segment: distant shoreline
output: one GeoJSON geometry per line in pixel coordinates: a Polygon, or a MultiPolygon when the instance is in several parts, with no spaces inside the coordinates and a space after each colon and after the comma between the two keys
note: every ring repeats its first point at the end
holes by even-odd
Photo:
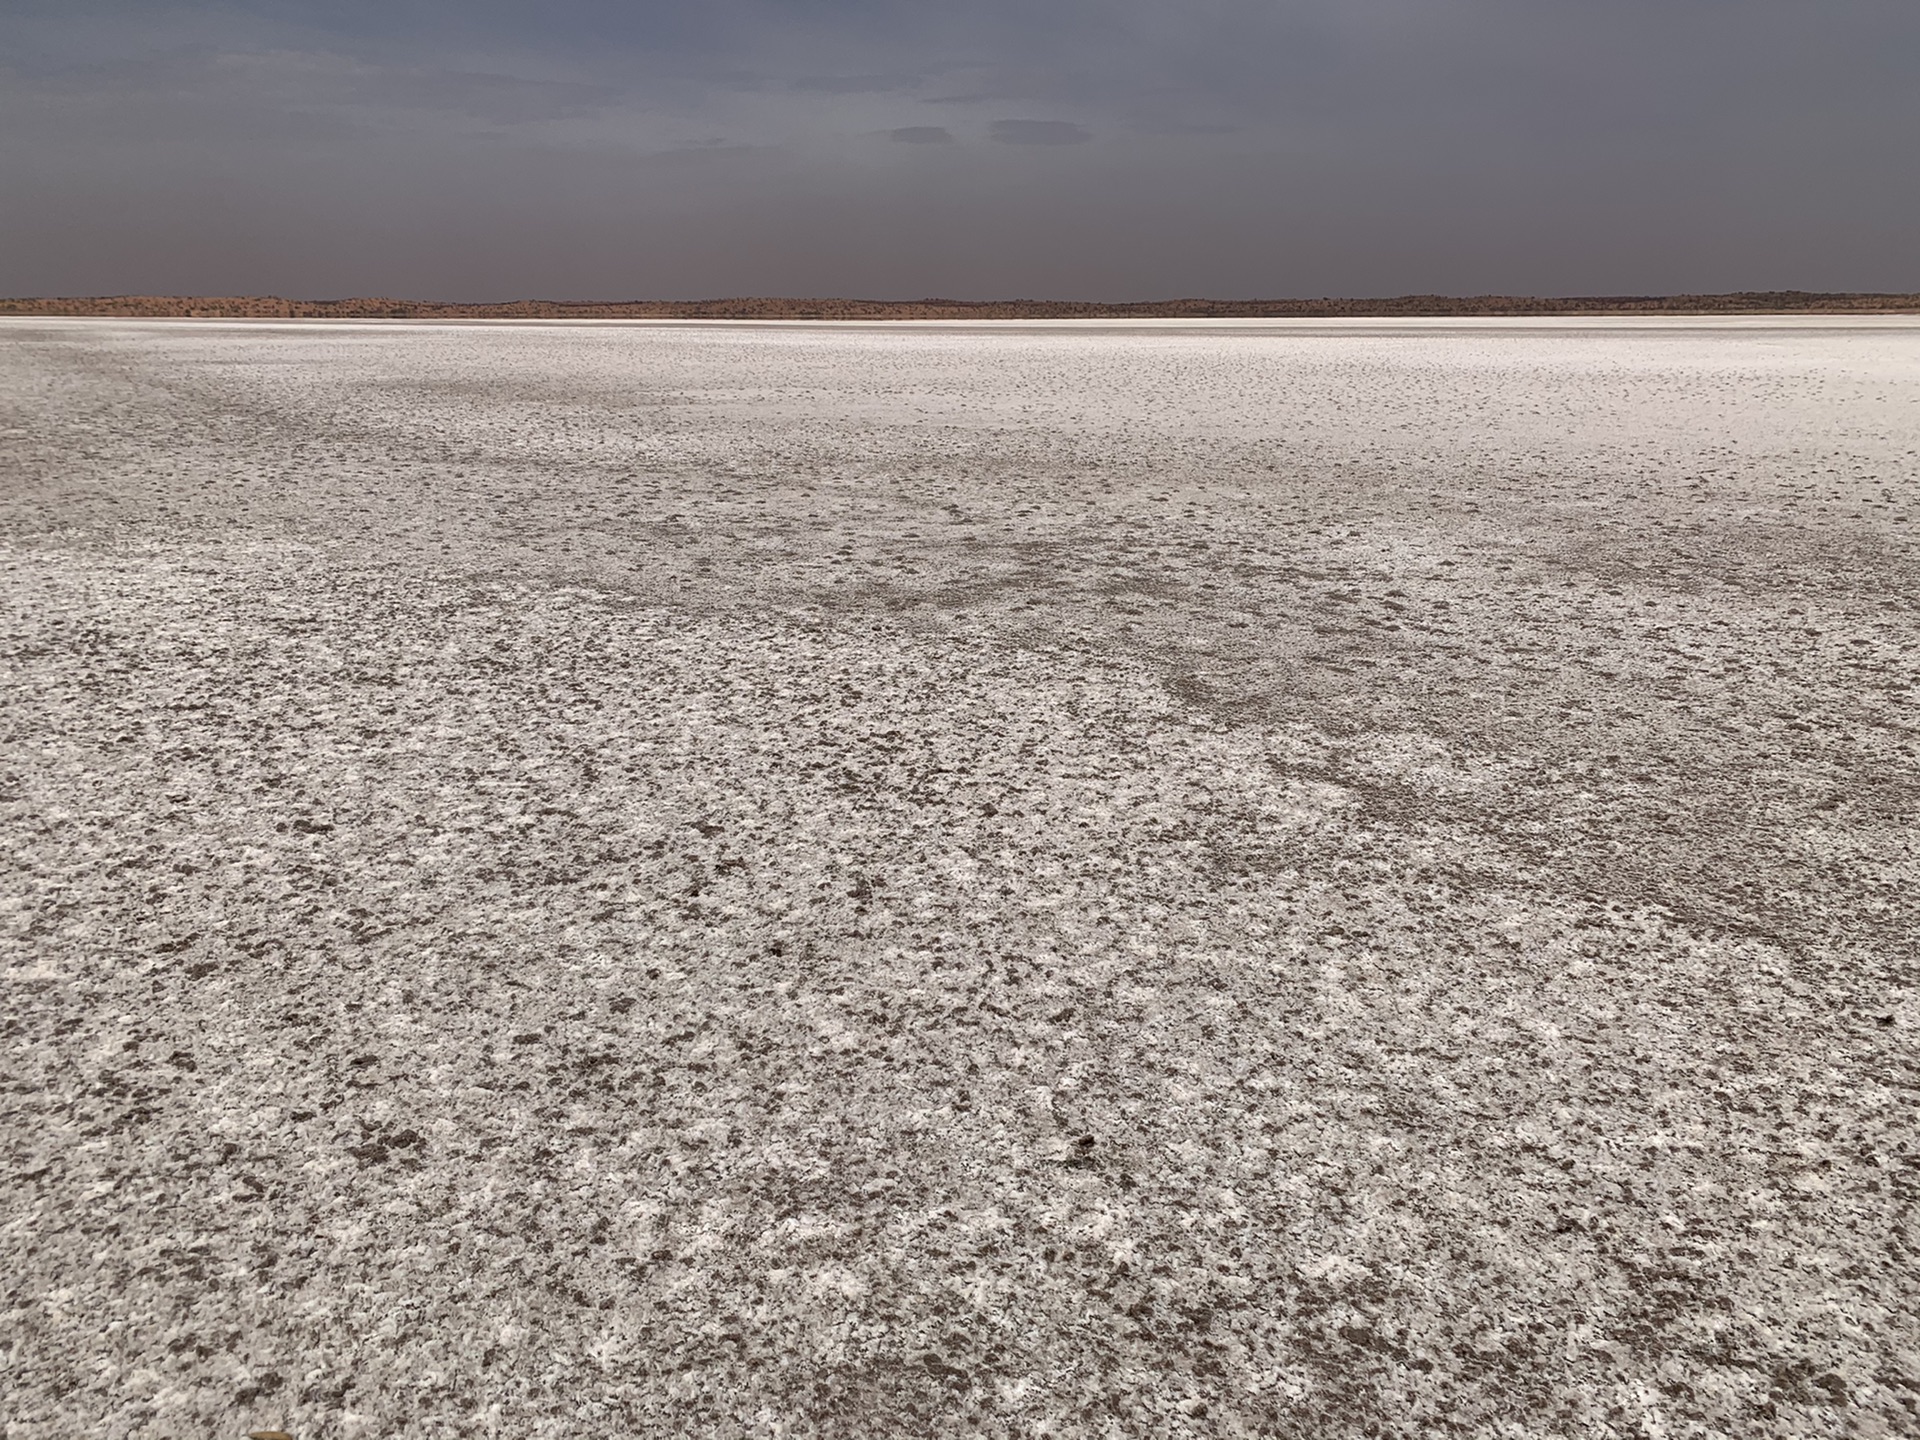
{"type": "Polygon", "coordinates": [[[378,297],[331,300],[292,300],[276,297],[115,296],[0,299],[0,316],[253,319],[651,319],[887,321],[895,320],[1204,319],[1762,315],[1849,315],[1920,313],[1920,293],[1833,293],[1781,291],[1706,295],[1553,297],[1410,295],[1375,299],[1175,300],[1113,303],[1034,300],[967,301],[943,299],[901,301],[840,299],[736,298],[689,301],[518,301],[479,303],[416,301],[378,297]]]}

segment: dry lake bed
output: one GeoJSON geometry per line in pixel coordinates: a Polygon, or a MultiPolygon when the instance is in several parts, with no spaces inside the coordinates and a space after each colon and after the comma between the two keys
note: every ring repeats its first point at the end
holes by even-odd
{"type": "Polygon", "coordinates": [[[964,325],[477,325],[0,321],[0,949],[7,993],[0,1065],[0,1322],[7,1440],[238,1436],[258,1427],[320,1437],[1810,1437],[1920,1434],[1920,319],[964,325]]]}

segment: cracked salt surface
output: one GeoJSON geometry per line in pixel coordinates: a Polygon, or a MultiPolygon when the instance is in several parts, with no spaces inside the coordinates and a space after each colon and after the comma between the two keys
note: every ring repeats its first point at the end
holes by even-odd
{"type": "Polygon", "coordinates": [[[1914,694],[1920,651],[1920,326],[1906,322],[1323,326],[266,326],[26,321],[0,326],[4,806],[6,1435],[402,1435],[1894,1435],[1920,1429],[1914,694]]]}

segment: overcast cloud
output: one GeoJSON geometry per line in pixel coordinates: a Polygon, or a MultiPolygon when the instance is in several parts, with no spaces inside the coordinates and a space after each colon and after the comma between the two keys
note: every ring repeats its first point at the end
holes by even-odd
{"type": "Polygon", "coordinates": [[[733,294],[1122,298],[1506,291],[1558,293],[1920,288],[1920,5],[1907,0],[1193,0],[1177,5],[1117,1],[710,0],[702,4],[476,0],[9,1],[0,29],[0,293],[401,294],[429,299],[686,297],[733,294]]]}

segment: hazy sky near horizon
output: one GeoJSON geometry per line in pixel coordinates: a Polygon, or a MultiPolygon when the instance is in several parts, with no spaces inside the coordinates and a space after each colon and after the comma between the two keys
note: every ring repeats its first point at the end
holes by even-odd
{"type": "Polygon", "coordinates": [[[1912,0],[1119,0],[706,0],[699,4],[636,0],[7,0],[0,8],[0,294],[196,293],[383,294],[439,299],[691,297],[739,294],[1111,298],[1471,292],[1606,293],[1773,288],[1920,290],[1920,4],[1912,0]]]}

